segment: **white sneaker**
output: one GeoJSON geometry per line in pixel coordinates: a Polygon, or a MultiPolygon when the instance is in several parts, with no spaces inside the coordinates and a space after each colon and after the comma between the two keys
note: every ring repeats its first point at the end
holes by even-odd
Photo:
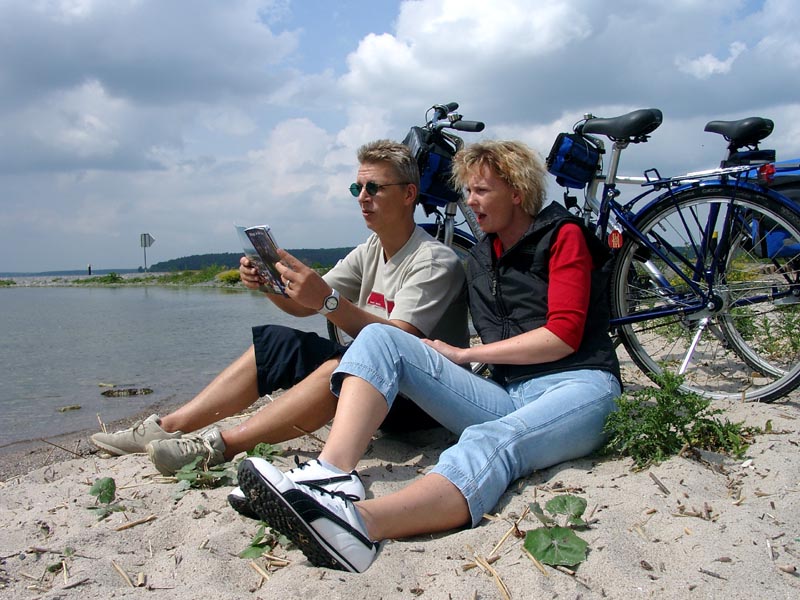
{"type": "Polygon", "coordinates": [[[169,476],[173,475],[184,466],[190,463],[199,457],[203,457],[203,464],[205,468],[217,465],[225,462],[224,454],[225,446],[219,428],[210,428],[200,434],[194,433],[186,435],[178,439],[154,440],[147,445],[147,452],[151,460],[157,469],[162,475],[169,476]]]}
{"type": "MultiPolygon", "coordinates": [[[[301,463],[295,456],[296,467],[283,474],[297,484],[312,485],[323,488],[332,493],[341,492],[355,500],[363,500],[366,496],[365,489],[358,473],[354,470],[349,473],[333,471],[324,466],[316,459],[301,463]]],[[[235,487],[228,495],[228,501],[232,508],[242,515],[255,520],[259,520],[258,516],[250,506],[247,498],[239,487],[235,487]]]]}
{"type": "Polygon", "coordinates": [[[343,492],[332,493],[320,487],[304,484],[297,484],[264,459],[252,457],[243,460],[238,469],[240,486],[252,509],[274,530],[287,536],[305,555],[313,565],[354,572],[363,572],[370,566],[377,556],[380,545],[370,540],[356,507],[343,492]]]}
{"type": "Polygon", "coordinates": [[[181,431],[170,433],[163,430],[160,425],[160,418],[154,414],[144,420],[136,423],[130,428],[112,433],[99,432],[90,436],[90,441],[96,446],[104,451],[116,456],[133,453],[142,453],[146,451],[146,447],[151,441],[167,439],[179,439],[184,435],[181,431]]]}

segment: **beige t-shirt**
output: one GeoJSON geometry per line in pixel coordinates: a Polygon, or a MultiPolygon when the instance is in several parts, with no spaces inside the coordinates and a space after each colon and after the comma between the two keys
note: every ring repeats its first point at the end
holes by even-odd
{"type": "Polygon", "coordinates": [[[440,339],[455,346],[464,347],[468,346],[467,312],[464,269],[454,251],[436,240],[421,228],[417,227],[407,242],[390,260],[386,261],[378,235],[372,234],[365,243],[358,246],[323,277],[327,283],[360,308],[386,319],[402,320],[414,326],[430,339],[440,339]]]}

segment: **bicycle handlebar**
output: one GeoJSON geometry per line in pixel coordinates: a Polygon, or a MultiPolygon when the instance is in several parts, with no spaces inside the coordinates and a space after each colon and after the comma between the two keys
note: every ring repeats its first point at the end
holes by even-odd
{"type": "Polygon", "coordinates": [[[444,104],[438,104],[431,107],[434,112],[434,121],[439,120],[446,118],[449,113],[453,112],[458,109],[459,105],[456,101],[444,104]]]}
{"type": "Polygon", "coordinates": [[[460,131],[473,132],[479,132],[483,130],[485,126],[484,122],[476,121],[472,121],[458,120],[451,123],[452,128],[460,131]]]}

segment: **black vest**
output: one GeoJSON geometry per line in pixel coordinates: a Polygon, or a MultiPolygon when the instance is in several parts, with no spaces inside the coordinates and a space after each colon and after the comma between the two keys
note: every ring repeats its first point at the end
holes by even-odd
{"type": "Polygon", "coordinates": [[[504,385],[513,381],[551,373],[582,369],[599,369],[609,371],[621,381],[618,361],[609,334],[609,275],[611,264],[608,250],[594,235],[587,231],[580,220],[557,203],[551,203],[538,214],[531,227],[515,245],[508,249],[497,259],[493,258],[492,236],[487,236],[473,248],[467,263],[470,310],[473,323],[484,344],[504,340],[545,325],[548,306],[549,267],[551,245],[560,227],[569,222],[577,223],[584,233],[595,267],[592,272],[590,301],[581,344],[577,351],[557,361],[535,364],[492,366],[493,379],[504,385]]]}

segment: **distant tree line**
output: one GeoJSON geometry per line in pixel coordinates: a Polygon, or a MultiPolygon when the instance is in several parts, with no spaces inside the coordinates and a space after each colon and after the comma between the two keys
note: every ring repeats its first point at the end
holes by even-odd
{"type": "MultiPolygon", "coordinates": [[[[153,272],[166,272],[196,270],[201,270],[214,265],[223,267],[238,268],[242,253],[216,253],[210,254],[195,255],[173,259],[156,263],[150,266],[149,270],[153,272]]],[[[329,268],[333,266],[348,253],[352,250],[350,246],[340,248],[314,249],[304,249],[289,250],[287,251],[312,268],[329,268]]]]}

